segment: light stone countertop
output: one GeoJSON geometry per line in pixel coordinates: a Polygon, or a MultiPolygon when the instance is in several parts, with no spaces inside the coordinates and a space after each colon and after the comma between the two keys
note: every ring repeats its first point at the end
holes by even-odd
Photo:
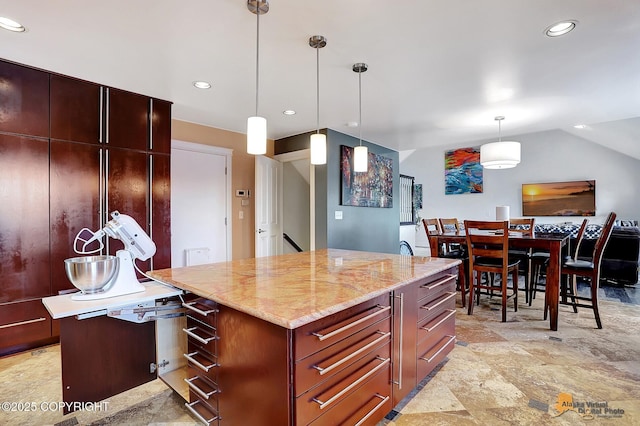
{"type": "Polygon", "coordinates": [[[432,275],[460,264],[460,260],[333,249],[315,251],[202,265],[152,271],[148,273],[153,278],[261,319],[289,329],[294,329],[318,319],[358,304],[417,280],[432,275]]]}

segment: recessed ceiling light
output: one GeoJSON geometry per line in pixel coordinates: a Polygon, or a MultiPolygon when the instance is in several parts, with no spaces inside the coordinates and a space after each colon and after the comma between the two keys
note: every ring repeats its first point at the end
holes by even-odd
{"type": "Polygon", "coordinates": [[[579,129],[584,129],[588,127],[584,124],[577,124],[573,126],[574,128],[579,129]]]}
{"type": "Polygon", "coordinates": [[[211,84],[205,81],[196,81],[192,83],[196,88],[203,89],[207,89],[211,88],[211,84]]]}
{"type": "Polygon", "coordinates": [[[0,17],[0,27],[10,31],[19,32],[23,32],[27,29],[19,23],[8,18],[4,17],[0,17]]]}
{"type": "Polygon", "coordinates": [[[576,26],[578,22],[574,20],[569,20],[565,21],[561,21],[550,26],[545,29],[545,34],[550,37],[555,37],[563,35],[568,33],[573,30],[576,26]]]}
{"type": "Polygon", "coordinates": [[[295,115],[296,113],[296,111],[292,110],[287,110],[283,111],[283,114],[286,115],[295,115]]]}

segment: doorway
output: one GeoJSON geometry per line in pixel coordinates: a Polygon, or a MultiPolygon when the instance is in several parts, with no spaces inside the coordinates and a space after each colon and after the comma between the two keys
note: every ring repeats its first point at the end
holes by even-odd
{"type": "Polygon", "coordinates": [[[172,268],[178,267],[231,260],[231,232],[230,225],[231,187],[231,150],[188,142],[172,140],[171,159],[171,200],[172,234],[171,238],[172,252],[172,268]]]}

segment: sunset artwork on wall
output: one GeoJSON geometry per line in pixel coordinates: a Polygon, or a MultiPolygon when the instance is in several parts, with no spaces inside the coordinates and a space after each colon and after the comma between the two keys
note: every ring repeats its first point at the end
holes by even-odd
{"type": "Polygon", "coordinates": [[[595,216],[596,205],[595,198],[595,180],[583,180],[581,181],[553,182],[549,183],[531,183],[522,185],[522,210],[524,216],[595,216]]]}
{"type": "Polygon", "coordinates": [[[483,193],[483,169],[480,163],[480,147],[469,147],[446,151],[445,154],[445,194],[458,194],[479,193],[483,193]]]}

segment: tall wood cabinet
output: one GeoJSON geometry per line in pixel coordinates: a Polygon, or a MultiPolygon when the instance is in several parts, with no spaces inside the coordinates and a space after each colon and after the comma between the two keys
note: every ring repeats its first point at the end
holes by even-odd
{"type": "MultiPolygon", "coordinates": [[[[156,255],[149,261],[137,263],[142,270],[170,267],[170,161],[171,103],[137,94],[0,60],[0,224],[0,355],[56,341],[59,334],[58,321],[52,321],[39,299],[75,288],[67,279],[63,259],[76,256],[72,248],[75,236],[82,228],[99,229],[108,220],[113,209],[132,216],[150,235],[158,247],[156,255]]],[[[121,242],[109,238],[107,249],[110,255],[123,246],[121,242]]]]}

